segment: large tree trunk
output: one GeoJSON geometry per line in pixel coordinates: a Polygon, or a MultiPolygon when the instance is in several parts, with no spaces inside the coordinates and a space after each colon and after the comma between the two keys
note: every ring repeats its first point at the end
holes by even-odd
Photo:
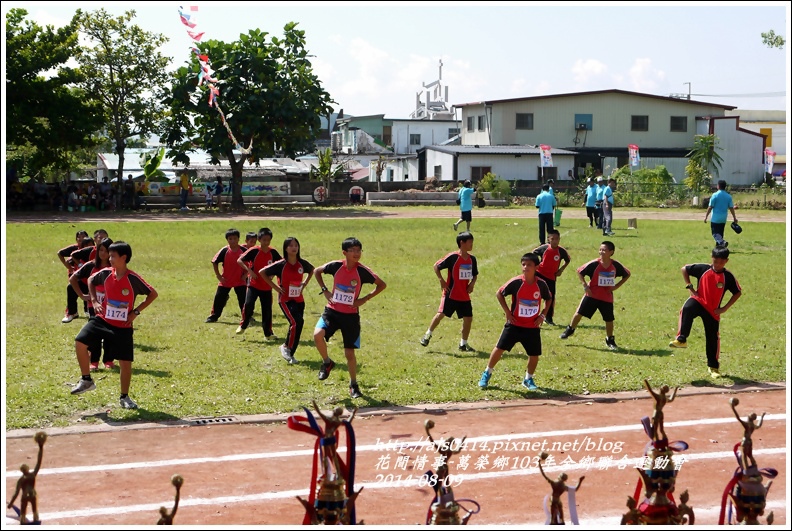
{"type": "Polygon", "coordinates": [[[125,144],[124,139],[116,140],[116,151],[119,158],[117,174],[118,182],[118,192],[120,195],[123,191],[123,170],[125,159],[124,153],[125,151],[125,144]]]}
{"type": "Polygon", "coordinates": [[[232,172],[231,187],[232,192],[231,203],[231,210],[241,211],[245,209],[244,201],[241,191],[243,181],[242,177],[243,173],[243,167],[246,159],[243,154],[238,162],[230,146],[226,152],[232,172]]]}

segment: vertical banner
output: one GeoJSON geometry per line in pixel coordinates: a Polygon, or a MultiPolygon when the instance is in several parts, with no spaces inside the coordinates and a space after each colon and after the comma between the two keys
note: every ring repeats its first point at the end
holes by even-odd
{"type": "Polygon", "coordinates": [[[765,173],[772,174],[774,164],[774,160],[776,153],[768,148],[765,151],[765,173]]]}
{"type": "Polygon", "coordinates": [[[553,167],[551,151],[551,146],[547,145],[540,145],[540,149],[541,151],[540,156],[541,166],[542,168],[547,167],[553,167]]]}
{"type": "Polygon", "coordinates": [[[640,166],[640,161],[639,146],[633,144],[628,145],[629,153],[629,162],[631,167],[636,166],[640,166]]]}

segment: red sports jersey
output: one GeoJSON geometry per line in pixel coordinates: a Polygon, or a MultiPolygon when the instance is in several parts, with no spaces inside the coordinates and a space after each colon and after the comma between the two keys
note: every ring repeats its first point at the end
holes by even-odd
{"type": "Polygon", "coordinates": [[[515,325],[525,328],[540,328],[535,320],[541,311],[541,299],[547,305],[552,298],[550,291],[545,281],[537,277],[529,284],[522,274],[511,279],[498,289],[504,297],[512,296],[510,309],[515,325]]]}
{"type": "Polygon", "coordinates": [[[448,254],[434,264],[439,270],[448,269],[446,280],[448,287],[448,295],[450,299],[457,301],[470,301],[468,290],[469,283],[478,275],[477,262],[476,258],[472,255],[468,254],[467,258],[463,258],[460,251],[456,251],[448,254]]]}
{"type": "Polygon", "coordinates": [[[570,262],[570,257],[566,250],[559,245],[555,250],[548,244],[543,244],[532,251],[542,259],[536,271],[547,279],[554,280],[561,265],[561,261],[570,262]]]}
{"type": "Polygon", "coordinates": [[[741,288],[733,274],[725,269],[718,273],[708,264],[689,264],[684,267],[689,275],[698,279],[697,294],[690,296],[695,300],[699,302],[716,320],[720,320],[720,315],[715,315],[714,310],[720,307],[723,298],[727,290],[734,294],[741,292],[741,288]]]}
{"type": "MultiPolygon", "coordinates": [[[[87,285],[88,278],[93,274],[95,265],[94,261],[91,261],[84,264],[75,272],[76,276],[82,283],[87,285]]],[[[104,285],[95,285],[95,290],[97,295],[97,299],[101,304],[104,299],[104,285]]]]}
{"type": "Polygon", "coordinates": [[[96,255],[96,246],[88,246],[81,249],[76,250],[70,254],[69,260],[73,266],[75,270],[82,266],[84,264],[95,259],[96,255]]]}
{"type": "Polygon", "coordinates": [[[96,286],[103,285],[105,295],[102,305],[101,312],[97,315],[111,325],[124,328],[130,328],[133,326],[127,320],[130,312],[134,309],[136,295],[148,296],[152,289],[138,274],[129,270],[120,278],[116,278],[115,268],[107,267],[95,273],[90,277],[90,281],[96,286]]]}
{"type": "MultiPolygon", "coordinates": [[[[66,261],[68,265],[70,261],[71,254],[79,249],[78,245],[73,244],[59,250],[57,255],[63,257],[66,261]]],[[[71,272],[66,275],[70,276],[71,272]]],[[[74,269],[73,265],[71,269],[74,269]]]]}
{"type": "Polygon", "coordinates": [[[246,251],[242,254],[241,259],[253,271],[258,275],[248,285],[262,291],[271,291],[271,287],[262,279],[258,273],[261,269],[281,259],[281,257],[277,251],[270,247],[263,249],[259,245],[246,251]]]}
{"type": "Polygon", "coordinates": [[[348,269],[344,260],[340,260],[330,262],[324,265],[324,273],[333,275],[332,298],[326,306],[341,313],[353,314],[358,313],[358,308],[354,306],[354,302],[358,299],[362,284],[367,283],[375,283],[378,278],[376,274],[365,266],[358,263],[356,267],[348,269]]]}
{"type": "Polygon", "coordinates": [[[264,271],[266,275],[278,277],[280,286],[286,290],[286,294],[279,294],[278,302],[285,302],[289,301],[304,302],[301,287],[305,274],[311,275],[314,270],[314,266],[310,263],[300,258],[295,264],[291,264],[285,259],[280,260],[266,267],[264,271]]]}
{"type": "Polygon", "coordinates": [[[589,285],[592,298],[606,302],[613,302],[613,293],[607,287],[616,285],[616,277],[630,276],[630,271],[617,261],[612,259],[610,266],[606,268],[603,266],[601,260],[597,259],[589,262],[578,268],[577,272],[583,276],[589,276],[590,280],[589,285]]]}
{"type": "Polygon", "coordinates": [[[218,251],[211,261],[212,264],[218,264],[222,263],[223,267],[222,275],[226,282],[218,282],[218,285],[229,288],[244,286],[246,282],[244,271],[239,265],[237,261],[246,251],[245,247],[239,246],[236,251],[232,250],[229,245],[218,251]]]}

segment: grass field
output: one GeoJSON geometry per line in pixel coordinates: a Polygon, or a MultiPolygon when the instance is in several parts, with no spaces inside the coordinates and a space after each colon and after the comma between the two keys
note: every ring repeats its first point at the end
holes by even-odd
{"type": "MultiPolygon", "coordinates": [[[[352,401],[347,395],[348,375],[339,336],[330,342],[330,355],[338,364],[327,381],[317,381],[320,358],[312,343],[312,329],[325,304],[314,281],[306,288],[306,323],[295,366],[288,365],[278,354],[279,341],[265,341],[257,308],[256,321],[242,337],[234,334],[240,315],[233,296],[218,324],[205,324],[217,283],[209,260],[224,244],[229,221],[62,223],[6,224],[6,429],[64,426],[106,411],[110,420],[130,421],[295,411],[315,398],[321,404],[372,406],[488,400],[500,401],[523,397],[638,390],[644,377],[656,384],[698,386],[786,380],[786,240],[784,223],[755,223],[740,236],[730,234],[731,269],[745,293],[721,321],[722,383],[708,380],[702,323],[696,321],[687,350],[672,350],[666,345],[675,335],[679,310],[687,296],[679,269],[686,263],[708,262],[712,242],[708,226],[694,221],[642,221],[638,231],[625,231],[625,221],[616,222],[615,257],[631,270],[633,276],[615,295],[617,353],[604,348],[604,325],[598,314],[591,321],[584,319],[573,338],[560,340],[561,326],[542,330],[543,352],[535,380],[545,394],[530,393],[520,386],[527,360],[520,347],[506,354],[496,369],[488,391],[478,390],[477,382],[502,328],[503,317],[494,295],[499,286],[520,272],[519,257],[537,245],[536,219],[477,218],[473,225],[480,275],[473,298],[474,319],[470,342],[478,351],[466,354],[457,350],[461,321],[444,319],[427,348],[417,343],[438,307],[440,290],[431,265],[456,247],[450,219],[392,219],[248,221],[234,225],[243,233],[268,225],[274,232],[273,246],[279,249],[285,236],[295,235],[302,243],[302,256],[316,266],[341,257],[340,242],[352,235],[363,241],[363,262],[387,281],[388,289],[361,309],[362,333],[358,380],[365,398],[352,401]],[[156,288],[160,296],[136,323],[134,374],[130,393],[141,408],[131,412],[118,408],[118,370],[96,372],[97,391],[71,397],[68,389],[80,376],[74,353],[74,338],[85,321],[83,316],[69,324],[60,324],[65,304],[66,271],[56,258],[57,250],[73,241],[76,230],[102,228],[133,245],[131,267],[156,288]]],[[[580,220],[565,220],[559,230],[573,263],[559,280],[555,322],[567,325],[582,295],[573,269],[594,258],[603,236],[580,220]]],[[[276,305],[273,311],[275,335],[283,339],[287,326],[276,305]]]]}

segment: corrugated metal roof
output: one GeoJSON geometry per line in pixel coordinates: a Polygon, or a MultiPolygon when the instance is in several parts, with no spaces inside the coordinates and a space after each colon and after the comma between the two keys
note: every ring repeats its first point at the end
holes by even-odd
{"type": "Polygon", "coordinates": [[[617,89],[609,89],[607,90],[591,91],[526,97],[496,100],[490,100],[457,104],[454,104],[455,107],[461,107],[477,105],[484,105],[526,101],[559,98],[594,95],[605,94],[620,94],[650,98],[661,99],[678,103],[709,106],[722,108],[728,110],[736,109],[738,107],[712,103],[704,102],[651,94],[628,91],[617,89]]]}
{"type": "MultiPolygon", "coordinates": [[[[493,146],[483,145],[451,145],[447,146],[427,146],[426,149],[430,149],[445,153],[454,154],[500,155],[516,154],[537,155],[542,151],[537,146],[531,145],[497,145],[493,146]]],[[[551,154],[560,155],[576,155],[578,152],[555,148],[551,148],[551,154]]]]}

